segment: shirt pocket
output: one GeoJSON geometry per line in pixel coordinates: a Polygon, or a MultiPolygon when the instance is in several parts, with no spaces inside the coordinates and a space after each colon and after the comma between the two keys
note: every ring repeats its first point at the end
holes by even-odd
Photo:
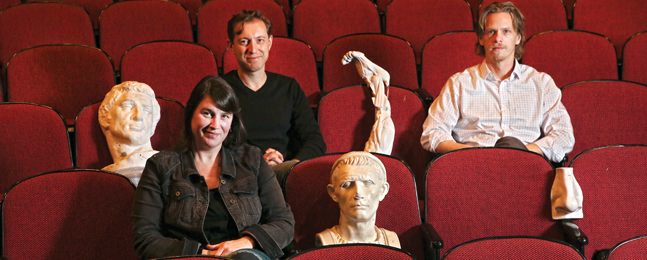
{"type": "Polygon", "coordinates": [[[177,224],[182,223],[187,224],[191,223],[193,209],[196,199],[196,189],[192,184],[179,182],[174,184],[170,185],[169,190],[169,204],[165,212],[166,223],[177,224]]]}
{"type": "Polygon", "coordinates": [[[248,222],[246,226],[248,226],[259,222],[262,210],[262,206],[260,200],[258,196],[258,185],[255,176],[249,176],[238,181],[234,183],[231,189],[231,193],[237,198],[241,205],[241,208],[248,222]]]}

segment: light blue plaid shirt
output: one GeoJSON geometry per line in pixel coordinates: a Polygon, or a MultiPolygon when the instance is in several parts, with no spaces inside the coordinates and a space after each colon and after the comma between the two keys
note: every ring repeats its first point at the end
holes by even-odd
{"type": "Polygon", "coordinates": [[[498,80],[488,68],[485,61],[451,77],[429,109],[429,114],[424,123],[421,143],[424,148],[433,152],[441,142],[451,140],[472,146],[491,147],[500,137],[509,136],[517,138],[525,144],[535,143],[550,161],[560,161],[568,152],[572,151],[574,144],[573,130],[569,116],[561,101],[561,92],[548,74],[540,72],[529,66],[520,64],[515,60],[514,69],[510,77],[504,80],[498,80]]]}

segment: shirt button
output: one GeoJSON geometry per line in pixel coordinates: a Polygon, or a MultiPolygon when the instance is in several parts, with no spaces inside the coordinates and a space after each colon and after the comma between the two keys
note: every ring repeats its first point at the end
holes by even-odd
{"type": "Polygon", "coordinates": [[[180,191],[177,191],[176,194],[176,196],[180,196],[181,192],[180,194],[180,191]]]}
{"type": "Polygon", "coordinates": [[[226,184],[226,181],[225,180],[221,180],[221,184],[226,184]]]}
{"type": "Polygon", "coordinates": [[[236,200],[235,199],[231,199],[230,202],[231,204],[235,204],[236,200]]]}

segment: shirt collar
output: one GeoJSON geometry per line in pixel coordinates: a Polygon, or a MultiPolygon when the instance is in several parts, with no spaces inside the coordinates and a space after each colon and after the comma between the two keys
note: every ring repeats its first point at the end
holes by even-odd
{"type": "MultiPolygon", "coordinates": [[[[494,75],[489,69],[486,63],[485,58],[482,63],[479,66],[479,73],[482,79],[492,81],[498,81],[494,75]]],[[[511,81],[520,79],[521,70],[518,62],[515,58],[514,63],[514,67],[509,79],[511,81]]]]}

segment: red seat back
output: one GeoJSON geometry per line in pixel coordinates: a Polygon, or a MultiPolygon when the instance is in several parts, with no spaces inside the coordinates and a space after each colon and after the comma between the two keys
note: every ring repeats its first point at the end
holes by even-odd
{"type": "Polygon", "coordinates": [[[647,33],[642,32],[633,36],[625,43],[622,66],[622,80],[636,82],[644,84],[647,84],[647,67],[647,52],[644,51],[647,49],[647,33]]]}
{"type": "MultiPolygon", "coordinates": [[[[337,153],[322,156],[303,161],[296,165],[290,170],[285,187],[286,202],[291,205],[295,220],[295,241],[298,249],[306,249],[314,247],[315,234],[339,224],[339,206],[330,197],[327,192],[326,187],[329,182],[332,165],[343,154],[337,153]]],[[[419,215],[418,200],[415,192],[416,188],[411,171],[404,162],[393,157],[375,154],[384,165],[387,173],[387,181],[390,185],[389,192],[379,206],[377,213],[376,226],[395,232],[399,238],[402,249],[406,250],[419,259],[423,259],[423,249],[422,234],[419,227],[421,223],[419,215]]]]}
{"type": "Polygon", "coordinates": [[[643,14],[642,10],[647,10],[647,1],[623,0],[610,1],[604,0],[583,0],[577,2],[574,6],[573,29],[589,31],[601,34],[609,38],[615,46],[618,58],[622,58],[622,48],[627,40],[633,35],[647,29],[647,17],[643,14]]]}
{"type": "Polygon", "coordinates": [[[587,259],[592,259],[593,254],[598,250],[610,248],[624,240],[645,234],[647,227],[647,220],[643,217],[647,207],[643,200],[647,193],[647,146],[642,145],[634,146],[615,146],[595,148],[582,153],[573,159],[570,165],[577,180],[582,189],[583,195],[583,209],[584,218],[574,221],[587,236],[589,241],[585,251],[587,259]]]}
{"type": "Polygon", "coordinates": [[[323,67],[323,90],[327,92],[346,86],[355,85],[366,84],[359,74],[355,64],[342,65],[342,60],[345,54],[349,51],[358,51],[364,53],[369,60],[386,70],[390,75],[390,84],[414,90],[418,89],[417,76],[414,53],[408,42],[401,38],[382,34],[355,34],[338,38],[329,43],[325,49],[323,57],[324,62],[323,67]]]}
{"type": "Polygon", "coordinates": [[[131,233],[132,226],[130,217],[135,190],[133,185],[126,177],[108,172],[88,170],[68,170],[70,171],[52,172],[43,174],[24,180],[11,188],[7,193],[2,203],[3,243],[3,256],[9,259],[133,259],[138,259],[134,251],[134,244],[131,233]],[[39,245],[38,250],[34,250],[34,244],[39,245]]]}
{"type": "MultiPolygon", "coordinates": [[[[98,22],[101,11],[110,4],[114,3],[114,0],[62,0],[61,2],[69,3],[81,6],[88,12],[92,20],[94,29],[98,29],[98,22]]],[[[26,0],[26,2],[48,2],[50,1],[44,0],[26,0]]]]}
{"type": "Polygon", "coordinates": [[[647,101],[647,87],[640,84],[618,81],[593,81],[589,82],[582,82],[570,85],[562,89],[562,101],[570,116],[576,142],[572,152],[568,154],[571,159],[580,152],[599,146],[619,144],[647,144],[647,101]]]}
{"type": "Polygon", "coordinates": [[[118,2],[110,5],[103,10],[100,17],[100,23],[101,47],[112,59],[116,70],[119,70],[121,57],[128,49],[139,44],[152,41],[165,40],[176,40],[192,42],[193,38],[191,23],[187,10],[183,6],[178,3],[169,1],[152,1],[134,0],[118,2]]]}
{"type": "Polygon", "coordinates": [[[613,45],[608,39],[600,35],[587,32],[568,30],[570,31],[554,31],[542,33],[532,37],[527,41],[523,58],[523,63],[548,74],[553,78],[557,86],[560,88],[572,83],[588,80],[611,80],[618,79],[618,73],[617,62],[613,45]]]}
{"type": "MultiPolygon", "coordinates": [[[[417,63],[420,64],[422,50],[425,43],[434,36],[452,31],[467,30],[473,30],[472,16],[469,5],[464,0],[437,0],[433,1],[419,0],[397,0],[392,2],[387,6],[386,17],[386,33],[392,35],[401,37],[410,42],[415,52],[417,63]]],[[[445,52],[445,48],[441,50],[436,50],[440,52],[445,52]]]]}
{"type": "Polygon", "coordinates": [[[21,3],[21,0],[0,0],[0,11],[3,10],[8,7],[12,5],[19,4],[21,3]]]}
{"type": "Polygon", "coordinates": [[[38,45],[60,43],[71,43],[95,46],[94,34],[92,27],[92,23],[88,14],[82,7],[70,4],[50,2],[52,3],[31,3],[12,6],[0,12],[0,39],[2,39],[0,46],[0,62],[3,68],[15,52],[38,45]]]}
{"type": "Polygon", "coordinates": [[[474,45],[478,40],[476,33],[472,31],[462,31],[460,32],[452,32],[435,36],[425,43],[422,54],[422,82],[421,87],[427,91],[434,98],[438,96],[441,90],[449,78],[453,75],[482,62],[484,58],[475,54],[474,49],[474,45]],[[444,51],[437,51],[440,49],[444,51]]]}
{"type": "Polygon", "coordinates": [[[389,259],[392,260],[414,260],[413,256],[405,251],[392,247],[374,244],[342,244],[338,245],[334,245],[317,248],[301,252],[288,258],[290,260],[336,259],[344,259],[352,256],[352,259],[357,260],[389,259]]]}
{"type": "MultiPolygon", "coordinates": [[[[328,153],[356,151],[364,150],[365,144],[369,137],[375,120],[375,108],[371,99],[372,95],[369,87],[352,86],[335,90],[323,97],[318,110],[320,128],[326,144],[328,153]]],[[[422,125],[426,117],[426,112],[420,97],[410,90],[398,87],[389,87],[389,99],[391,106],[391,115],[395,128],[395,136],[391,155],[400,158],[409,164],[415,176],[417,185],[421,188],[424,183],[424,176],[426,168],[431,159],[431,153],[423,149],[420,143],[420,137],[422,133],[422,125]]],[[[422,191],[418,194],[422,197],[422,191]]]]}
{"type": "Polygon", "coordinates": [[[8,63],[7,76],[8,85],[7,92],[9,101],[31,102],[50,106],[61,112],[68,125],[72,125],[77,114],[88,104],[102,100],[107,92],[116,84],[112,65],[106,53],[99,49],[93,47],[78,45],[45,45],[24,50],[16,54],[8,63]]]}
{"type": "Polygon", "coordinates": [[[647,251],[647,236],[640,236],[642,237],[633,238],[622,242],[617,245],[613,248],[611,250],[607,259],[610,260],[636,259],[639,259],[644,256],[647,251]]]}
{"type": "Polygon", "coordinates": [[[187,102],[191,92],[196,85],[206,76],[218,74],[216,59],[211,51],[202,45],[188,42],[176,41],[163,41],[159,42],[151,42],[135,46],[126,52],[123,57],[121,65],[121,77],[122,81],[139,81],[151,86],[157,96],[170,98],[178,101],[184,104],[187,102]]]}
{"type": "MultiPolygon", "coordinates": [[[[102,131],[98,119],[98,111],[101,104],[100,102],[88,106],[81,111],[76,119],[75,127],[76,139],[76,167],[81,168],[100,169],[113,163],[105,136],[102,131]]],[[[160,112],[161,118],[155,129],[155,133],[151,139],[151,143],[153,148],[160,151],[178,145],[181,139],[183,126],[184,108],[179,102],[172,100],[158,97],[157,100],[160,106],[160,112]]]]}
{"type": "Polygon", "coordinates": [[[539,260],[551,259],[570,260],[585,260],[584,256],[579,253],[574,247],[563,242],[536,237],[492,237],[490,238],[478,239],[456,246],[446,253],[443,260],[460,260],[483,259],[516,259],[539,260]]]}
{"type": "Polygon", "coordinates": [[[441,252],[465,242],[480,238],[495,236],[536,236],[563,240],[562,231],[551,218],[550,193],[555,174],[550,162],[541,156],[532,152],[508,148],[470,148],[447,153],[440,156],[431,163],[426,177],[426,211],[425,222],[433,226],[443,240],[444,247],[441,252]]]}
{"type": "Polygon", "coordinates": [[[65,123],[59,114],[51,108],[40,105],[24,103],[0,103],[0,121],[2,125],[0,129],[0,148],[0,168],[3,172],[0,176],[0,192],[4,193],[16,182],[31,176],[47,171],[71,168],[73,167],[69,140],[65,123]]]}
{"type": "Polygon", "coordinates": [[[328,43],[337,38],[346,35],[358,33],[380,33],[380,21],[378,11],[374,3],[368,0],[303,0],[294,8],[293,27],[293,37],[304,41],[311,46],[314,51],[317,61],[321,61],[324,49],[328,43]]]}

